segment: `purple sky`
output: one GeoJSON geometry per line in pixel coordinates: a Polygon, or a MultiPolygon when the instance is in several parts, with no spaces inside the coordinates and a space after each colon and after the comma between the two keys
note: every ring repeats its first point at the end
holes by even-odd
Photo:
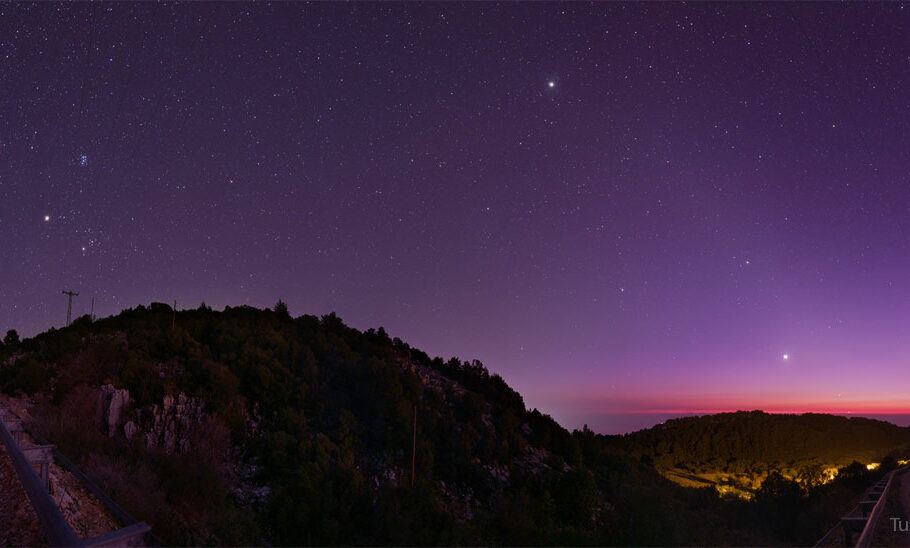
{"type": "Polygon", "coordinates": [[[80,291],[73,309],[86,314],[92,295],[99,316],[151,301],[268,307],[282,297],[294,315],[335,311],[353,327],[379,326],[434,355],[480,359],[522,393],[527,403],[574,427],[586,421],[601,431],[622,430],[607,417],[746,409],[880,413],[910,412],[910,135],[910,9],[899,3],[854,4],[440,4],[43,4],[0,5],[0,327],[31,335],[65,321],[64,288],[80,291]]]}

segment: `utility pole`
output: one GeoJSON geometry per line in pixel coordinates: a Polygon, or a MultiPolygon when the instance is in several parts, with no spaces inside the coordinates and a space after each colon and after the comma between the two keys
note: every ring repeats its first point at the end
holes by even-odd
{"type": "Polygon", "coordinates": [[[417,408],[415,403],[414,408],[414,417],[413,436],[412,459],[412,463],[411,486],[413,487],[415,479],[416,463],[416,440],[417,418],[417,408]]]}
{"type": "Polygon", "coordinates": [[[80,294],[70,291],[62,291],[62,294],[68,295],[68,304],[66,320],[66,326],[69,326],[71,322],[72,300],[73,296],[77,296],[80,294]]]}
{"type": "Polygon", "coordinates": [[[95,298],[93,296],[91,300],[90,317],[91,321],[93,322],[95,321],[95,317],[93,312],[94,306],[94,302],[95,298]]]}
{"type": "Polygon", "coordinates": [[[172,323],[172,330],[175,329],[176,323],[176,312],[177,302],[178,301],[174,300],[173,310],[172,323]]]}

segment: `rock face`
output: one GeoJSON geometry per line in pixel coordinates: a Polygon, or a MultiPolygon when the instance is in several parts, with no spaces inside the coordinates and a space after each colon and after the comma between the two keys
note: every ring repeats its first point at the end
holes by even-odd
{"type": "Polygon", "coordinates": [[[112,385],[108,384],[101,387],[96,408],[96,425],[101,432],[106,434],[111,438],[117,431],[117,429],[120,424],[122,412],[129,402],[129,392],[125,389],[116,389],[112,385]]]}
{"type": "Polygon", "coordinates": [[[133,421],[129,421],[124,424],[124,435],[128,441],[131,441],[135,435],[138,431],[138,427],[133,421]]]}
{"type": "MultiPolygon", "coordinates": [[[[228,483],[228,489],[236,498],[239,504],[244,505],[249,505],[262,504],[266,502],[271,491],[270,487],[259,484],[256,479],[257,474],[262,470],[260,466],[251,463],[235,462],[228,463],[224,470],[228,483]]],[[[235,454],[234,457],[239,461],[242,457],[235,454]]]]}
{"type": "Polygon", "coordinates": [[[96,410],[96,427],[105,434],[112,438],[121,426],[124,437],[130,441],[138,435],[144,440],[147,448],[160,448],[169,454],[186,452],[190,447],[190,441],[196,430],[206,418],[204,401],[188,396],[181,392],[176,398],[171,395],[164,395],[162,405],[153,405],[150,411],[148,408],[134,410],[134,420],[124,420],[125,411],[130,401],[129,390],[115,388],[109,384],[101,387],[96,410]]]}
{"type": "Polygon", "coordinates": [[[175,452],[183,453],[189,449],[192,436],[205,417],[204,402],[196,398],[188,397],[182,391],[176,399],[170,395],[165,395],[161,406],[153,405],[150,425],[143,424],[145,443],[148,448],[163,448],[166,453],[171,454],[175,452]]]}

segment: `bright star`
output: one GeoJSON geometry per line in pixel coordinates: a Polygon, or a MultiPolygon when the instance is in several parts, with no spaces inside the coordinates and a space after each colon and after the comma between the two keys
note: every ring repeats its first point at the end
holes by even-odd
{"type": "Polygon", "coordinates": [[[789,360],[789,354],[783,354],[783,360],[789,360]]]}
{"type": "Polygon", "coordinates": [[[44,221],[46,222],[50,221],[50,217],[49,215],[45,215],[44,217],[44,221]]]}
{"type": "Polygon", "coordinates": [[[548,83],[548,87],[550,88],[554,88],[555,86],[555,82],[553,81],[549,81],[548,83]]]}

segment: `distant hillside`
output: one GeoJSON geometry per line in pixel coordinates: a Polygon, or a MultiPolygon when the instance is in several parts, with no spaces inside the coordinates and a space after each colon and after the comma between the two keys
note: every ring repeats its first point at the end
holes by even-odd
{"type": "Polygon", "coordinates": [[[94,322],[84,316],[68,327],[21,340],[12,332],[0,343],[0,391],[27,404],[33,426],[71,458],[134,516],[149,523],[166,544],[270,545],[383,544],[659,545],[811,543],[838,519],[839,513],[877,474],[855,466],[837,482],[812,489],[793,487],[782,479],[753,502],[718,497],[715,489],[687,489],[667,481],[651,465],[714,466],[742,462],[758,467],[762,460],[823,462],[830,457],[868,458],[906,438],[880,423],[840,419],[844,424],[863,426],[840,437],[823,416],[791,429],[786,420],[758,413],[680,421],[625,437],[599,436],[588,430],[569,432],[538,410],[527,410],[520,395],[478,361],[434,358],[377,328],[362,332],[347,326],[335,315],[291,317],[281,302],[271,311],[238,306],[218,312],[205,307],[175,312],[168,305],[152,303],[94,322]],[[412,462],[416,410],[416,456],[412,462]]]}
{"type": "Polygon", "coordinates": [[[759,411],[741,412],[675,419],[646,430],[610,438],[608,444],[620,453],[649,462],[662,471],[674,470],[699,474],[724,473],[762,476],[772,470],[780,470],[787,476],[797,478],[818,477],[824,469],[846,466],[855,460],[864,463],[878,463],[888,454],[905,454],[910,444],[910,429],[896,426],[888,422],[856,417],[851,418],[824,414],[770,414],[759,411]]]}

